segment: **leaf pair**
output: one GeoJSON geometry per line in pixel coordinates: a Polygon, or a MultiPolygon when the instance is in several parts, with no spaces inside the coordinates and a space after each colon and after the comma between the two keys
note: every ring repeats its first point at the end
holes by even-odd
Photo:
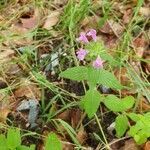
{"type": "Polygon", "coordinates": [[[120,99],[114,95],[110,95],[106,97],[104,101],[105,106],[109,109],[114,112],[122,112],[126,111],[131,108],[133,107],[134,103],[135,102],[134,97],[130,96],[128,96],[122,99],[120,99]]]}
{"type": "Polygon", "coordinates": [[[85,80],[89,82],[91,85],[91,83],[95,85],[96,87],[96,84],[101,84],[107,87],[108,87],[119,90],[123,88],[123,87],[118,81],[114,75],[106,70],[102,69],[96,69],[89,67],[80,66],[76,67],[70,68],[61,73],[60,72],[60,77],[62,77],[73,80],[80,81],[85,80]]]}

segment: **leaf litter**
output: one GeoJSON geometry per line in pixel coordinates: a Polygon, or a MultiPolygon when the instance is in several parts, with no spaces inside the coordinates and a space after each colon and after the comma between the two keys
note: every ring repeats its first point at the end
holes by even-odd
{"type": "MultiPolygon", "coordinates": [[[[49,133],[53,130],[64,143],[63,145],[63,149],[70,150],[75,148],[75,146],[69,132],[68,132],[59,124],[51,122],[48,115],[50,110],[48,109],[45,110],[46,113],[44,117],[41,111],[44,107],[50,105],[50,107],[55,106],[53,119],[60,119],[66,121],[76,132],[76,138],[83,147],[87,149],[95,149],[100,147],[101,142],[95,139],[93,132],[101,136],[95,120],[90,120],[84,116],[83,111],[78,108],[71,106],[72,107],[67,106],[76,100],[68,95],[64,95],[56,88],[55,83],[65,90],[67,90],[64,85],[60,84],[60,79],[58,76],[59,69],[73,66],[73,59],[69,51],[65,51],[65,57],[60,54],[57,47],[62,41],[61,49],[72,49],[67,36],[68,30],[61,29],[62,22],[68,20],[61,20],[67,1],[63,1],[55,0],[51,3],[47,2],[43,5],[43,14],[40,8],[26,9],[22,11],[14,8],[18,8],[28,7],[28,5],[34,6],[34,4],[24,0],[16,1],[16,4],[12,3],[7,5],[12,11],[8,12],[4,8],[0,17],[0,25],[6,23],[6,28],[2,27],[0,32],[2,36],[1,40],[0,61],[1,66],[0,73],[0,112],[1,116],[0,121],[6,124],[9,118],[9,114],[13,115],[17,118],[15,115],[18,111],[22,116],[22,118],[26,118],[26,126],[23,128],[29,130],[34,130],[44,136],[44,129],[49,133]],[[32,70],[37,70],[42,74],[44,74],[43,70],[39,68],[38,52],[40,46],[41,53],[43,53],[48,56],[51,51],[49,62],[44,62],[44,65],[46,72],[50,72],[50,76],[46,74],[46,81],[39,79],[38,84],[32,77],[32,70]],[[34,46],[37,48],[37,52],[33,59],[28,59],[25,53],[18,53],[17,49],[24,46],[34,46]],[[54,102],[53,98],[56,93],[59,93],[57,97],[54,102]],[[16,13],[17,18],[11,18],[16,13]],[[43,45],[48,47],[46,52],[43,45]],[[45,100],[45,104],[42,104],[43,99],[45,100]],[[27,110],[26,115],[22,112],[27,110]],[[48,117],[48,122],[44,120],[48,117]],[[50,87],[52,82],[54,86],[50,87]],[[1,92],[4,88],[6,91],[1,92]],[[28,128],[30,124],[30,129],[28,128]]],[[[132,19],[134,11],[133,7],[137,6],[137,0],[127,2],[122,2],[116,1],[112,6],[110,12],[108,10],[108,18],[105,19],[103,15],[103,11],[107,11],[107,3],[93,1],[93,5],[94,9],[87,16],[77,23],[77,31],[81,30],[87,32],[90,28],[94,28],[98,30],[98,37],[99,41],[103,41],[107,49],[110,54],[116,56],[115,52],[122,40],[127,26],[132,19]],[[102,17],[105,20],[103,26],[99,27],[99,21],[102,17]]],[[[149,75],[150,70],[149,55],[149,43],[146,36],[149,31],[146,21],[149,17],[149,3],[146,1],[139,10],[138,17],[143,17],[145,21],[139,20],[137,31],[132,40],[129,46],[131,47],[133,51],[127,55],[128,51],[123,52],[119,50],[119,55],[123,54],[122,61],[128,60],[131,65],[136,71],[139,77],[145,82],[150,80],[149,75]]],[[[129,70],[124,66],[120,68],[111,68],[115,72],[115,76],[119,79],[122,84],[131,88],[127,90],[122,90],[118,93],[103,86],[99,89],[105,94],[121,94],[122,97],[126,95],[132,95],[136,97],[138,93],[136,84],[131,84],[137,81],[129,75],[129,70]]],[[[106,109],[102,107],[98,113],[99,116],[102,113],[103,118],[104,130],[110,143],[115,139],[114,136],[113,131],[107,131],[107,128],[111,126],[116,114],[112,114],[108,118],[106,109]]],[[[120,142],[113,144],[114,149],[126,150],[127,149],[141,149],[132,139],[128,140],[129,139],[121,140],[120,142]]],[[[84,94],[81,91],[82,86],[80,83],[65,81],[70,93],[76,93],[76,96],[84,94]]],[[[142,113],[150,110],[147,98],[144,93],[139,93],[142,95],[139,99],[140,102],[136,110],[142,113]]],[[[146,142],[143,148],[147,150],[149,149],[149,142],[146,142]]],[[[43,139],[38,141],[42,143],[43,139]]],[[[79,1],[75,1],[75,3],[79,3],[79,1]]],[[[31,139],[31,143],[35,141],[31,139]]]]}

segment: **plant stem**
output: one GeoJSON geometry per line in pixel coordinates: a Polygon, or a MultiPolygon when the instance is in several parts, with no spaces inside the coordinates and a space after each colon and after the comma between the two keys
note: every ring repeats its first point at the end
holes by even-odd
{"type": "Polygon", "coordinates": [[[110,150],[110,148],[105,135],[104,133],[101,125],[97,115],[95,113],[95,118],[99,127],[100,130],[104,139],[106,146],[107,149],[110,150]]]}

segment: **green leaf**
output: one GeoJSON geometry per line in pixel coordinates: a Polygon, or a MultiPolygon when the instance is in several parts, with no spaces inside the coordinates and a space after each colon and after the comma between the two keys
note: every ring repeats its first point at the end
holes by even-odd
{"type": "Polygon", "coordinates": [[[140,120],[140,116],[142,116],[142,115],[134,113],[128,113],[128,117],[132,120],[136,122],[140,120]]]}
{"type": "Polygon", "coordinates": [[[107,87],[120,90],[120,89],[124,88],[123,87],[119,82],[114,75],[106,70],[102,69],[100,69],[99,76],[98,84],[101,84],[107,87]]]}
{"type": "Polygon", "coordinates": [[[82,66],[80,66],[76,67],[70,68],[60,73],[60,77],[62,77],[73,80],[78,81],[86,80],[87,78],[87,73],[88,71],[86,67],[82,66]]]}
{"type": "Polygon", "coordinates": [[[21,139],[20,130],[18,129],[14,129],[10,128],[7,133],[7,145],[9,149],[15,149],[17,147],[21,145],[21,139]]]}
{"type": "Polygon", "coordinates": [[[126,109],[128,109],[132,108],[135,102],[135,101],[134,97],[130,96],[126,96],[126,97],[122,99],[123,103],[123,107],[126,109]]]}
{"type": "Polygon", "coordinates": [[[132,108],[132,107],[134,103],[134,98],[130,96],[125,97],[127,98],[120,99],[114,95],[110,95],[106,97],[104,101],[105,106],[109,109],[114,112],[122,112],[127,110],[131,108],[132,108]]]}
{"type": "Polygon", "coordinates": [[[89,89],[91,90],[87,91],[83,99],[82,99],[80,104],[82,105],[85,110],[85,111],[87,114],[89,118],[93,117],[97,110],[100,104],[101,100],[101,96],[99,92],[95,89],[89,89]]]}
{"type": "Polygon", "coordinates": [[[0,150],[8,150],[5,136],[2,134],[0,136],[0,150]]]}
{"type": "Polygon", "coordinates": [[[124,115],[120,115],[116,118],[115,122],[115,126],[117,137],[122,137],[126,131],[128,127],[128,120],[126,116],[124,115]]]}
{"type": "Polygon", "coordinates": [[[109,109],[114,112],[120,112],[124,111],[124,108],[121,106],[123,106],[119,98],[114,95],[110,95],[106,97],[104,101],[105,106],[109,109]]]}
{"type": "Polygon", "coordinates": [[[113,74],[103,69],[100,69],[88,68],[88,75],[87,79],[89,82],[93,82],[94,84],[98,83],[96,84],[101,84],[107,87],[120,90],[121,89],[124,87],[121,85],[113,74]]]}
{"type": "Polygon", "coordinates": [[[47,138],[46,141],[45,150],[62,150],[62,145],[60,141],[55,133],[50,133],[47,138]]]}

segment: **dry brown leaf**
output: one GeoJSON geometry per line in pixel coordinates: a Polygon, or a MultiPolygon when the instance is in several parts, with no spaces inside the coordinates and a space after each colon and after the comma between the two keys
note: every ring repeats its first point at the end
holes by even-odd
{"type": "Polygon", "coordinates": [[[22,24],[22,27],[27,29],[31,29],[35,27],[36,27],[38,22],[36,17],[34,15],[32,18],[28,18],[26,19],[22,18],[20,19],[22,24]]]}
{"type": "Polygon", "coordinates": [[[140,112],[146,111],[150,111],[150,105],[147,100],[143,97],[140,99],[139,108],[140,112]]]}
{"type": "Polygon", "coordinates": [[[108,20],[100,30],[101,32],[109,34],[114,34],[118,37],[122,34],[124,30],[122,26],[118,23],[113,20],[108,20]]]}
{"type": "Polygon", "coordinates": [[[77,135],[77,140],[81,143],[79,144],[84,144],[85,143],[87,138],[87,134],[83,127],[81,127],[78,132],[77,135]]]}
{"type": "Polygon", "coordinates": [[[22,22],[22,27],[27,29],[31,29],[36,27],[38,25],[41,15],[40,17],[40,13],[38,9],[35,9],[34,12],[33,16],[32,16],[29,18],[20,18],[21,24],[22,22]]]}
{"type": "Polygon", "coordinates": [[[131,89],[129,90],[125,89],[121,90],[122,95],[127,95],[134,94],[136,92],[134,87],[133,86],[131,81],[129,77],[128,78],[128,73],[126,68],[124,67],[123,67],[119,70],[120,69],[116,69],[114,73],[117,78],[123,86],[128,86],[126,87],[131,86],[132,86],[132,91],[131,89]]]}
{"type": "Polygon", "coordinates": [[[148,7],[141,7],[139,11],[140,15],[147,17],[150,17],[150,8],[148,7]]]}
{"type": "Polygon", "coordinates": [[[10,112],[11,111],[7,108],[0,108],[0,122],[4,122],[5,123],[7,119],[7,117],[10,112]]]}
{"type": "Polygon", "coordinates": [[[119,149],[122,150],[141,150],[141,148],[137,145],[133,139],[130,139],[125,141],[125,145],[121,148],[119,149]]]}
{"type": "Polygon", "coordinates": [[[146,142],[144,149],[145,150],[150,150],[150,141],[146,142]]]}
{"type": "Polygon", "coordinates": [[[70,114],[71,116],[71,124],[73,128],[77,128],[76,127],[78,124],[81,118],[82,113],[80,109],[72,109],[70,114]]]}
{"type": "Polygon", "coordinates": [[[65,110],[65,111],[61,113],[56,117],[65,121],[70,121],[70,110],[65,110]]]}
{"type": "Polygon", "coordinates": [[[34,84],[24,79],[20,80],[22,81],[22,85],[16,90],[15,90],[14,94],[17,100],[17,98],[19,98],[28,97],[26,98],[31,98],[35,99],[40,100],[41,96],[41,93],[38,87],[34,84]]]}
{"type": "Polygon", "coordinates": [[[7,87],[7,83],[5,81],[1,76],[0,79],[0,89],[5,88],[7,87]]]}
{"type": "Polygon", "coordinates": [[[86,19],[83,19],[82,23],[81,21],[81,26],[84,30],[85,32],[89,30],[91,28],[92,28],[96,29],[98,25],[99,17],[95,15],[96,16],[88,16],[84,18],[86,19]]]}
{"type": "Polygon", "coordinates": [[[44,28],[49,30],[50,29],[58,23],[61,11],[59,10],[55,11],[54,11],[50,13],[51,14],[47,16],[47,19],[46,19],[44,24],[43,27],[44,28]]]}
{"type": "Polygon", "coordinates": [[[0,64],[5,63],[5,64],[11,60],[15,54],[14,50],[12,50],[8,48],[4,47],[0,47],[0,64]]]}

